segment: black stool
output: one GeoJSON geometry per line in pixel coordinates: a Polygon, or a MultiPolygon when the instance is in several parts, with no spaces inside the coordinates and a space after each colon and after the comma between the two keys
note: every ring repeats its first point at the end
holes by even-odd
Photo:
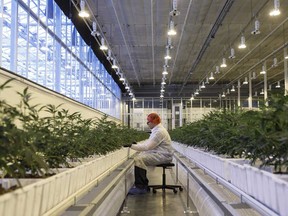
{"type": "Polygon", "coordinates": [[[162,179],[162,185],[149,185],[148,188],[149,192],[151,187],[153,191],[153,193],[156,193],[156,189],[163,189],[161,190],[165,191],[165,189],[169,189],[173,190],[174,193],[177,193],[177,189],[178,187],[180,191],[183,191],[183,188],[179,185],[166,185],[166,177],[165,170],[168,169],[172,169],[170,168],[176,165],[173,163],[164,163],[166,164],[161,164],[157,165],[157,167],[161,167],[163,168],[162,179]]]}

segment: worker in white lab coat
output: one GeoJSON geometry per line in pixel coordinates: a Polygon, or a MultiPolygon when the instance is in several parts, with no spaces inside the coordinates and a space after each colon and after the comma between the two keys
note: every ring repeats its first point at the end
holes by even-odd
{"type": "Polygon", "coordinates": [[[135,166],[134,170],[135,178],[135,186],[129,190],[129,194],[134,195],[147,193],[148,186],[147,171],[147,166],[155,166],[164,163],[168,163],[172,161],[172,154],[171,139],[169,134],[166,129],[162,126],[160,116],[156,113],[152,113],[147,116],[147,126],[151,129],[151,133],[149,139],[138,143],[125,146],[140,152],[139,154],[135,156],[134,161],[135,159],[135,166]]]}

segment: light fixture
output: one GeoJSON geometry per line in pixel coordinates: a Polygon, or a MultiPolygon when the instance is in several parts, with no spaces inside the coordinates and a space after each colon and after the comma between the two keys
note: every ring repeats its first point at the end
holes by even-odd
{"type": "Polygon", "coordinates": [[[203,80],[201,87],[200,85],[201,90],[202,88],[206,88],[205,85],[204,81],[203,80]]]}
{"type": "Polygon", "coordinates": [[[259,20],[256,19],[255,21],[255,25],[254,29],[251,33],[251,34],[256,35],[256,34],[260,34],[260,29],[259,31],[260,27],[260,23],[259,20]]]}
{"type": "Polygon", "coordinates": [[[230,89],[228,88],[226,93],[227,95],[230,94],[230,89]]]}
{"type": "Polygon", "coordinates": [[[169,30],[167,34],[170,36],[173,36],[177,34],[177,32],[176,32],[174,27],[174,23],[172,20],[170,21],[169,30]]]}
{"type": "Polygon", "coordinates": [[[231,92],[235,92],[235,89],[234,84],[231,89],[231,92]]]}
{"type": "Polygon", "coordinates": [[[167,43],[166,48],[168,49],[172,49],[173,47],[172,42],[172,38],[169,36],[167,40],[167,43]]]}
{"type": "Polygon", "coordinates": [[[272,67],[277,67],[278,65],[278,61],[276,57],[273,58],[273,63],[272,67]]]}
{"type": "Polygon", "coordinates": [[[219,66],[222,68],[227,67],[226,60],[224,57],[222,60],[222,64],[219,66]]]}
{"type": "Polygon", "coordinates": [[[209,80],[214,80],[215,79],[213,75],[213,72],[211,72],[211,74],[209,78],[209,80]]]}
{"type": "Polygon", "coordinates": [[[164,79],[162,79],[161,85],[165,85],[166,83],[164,79]]]}
{"type": "Polygon", "coordinates": [[[101,44],[100,49],[104,51],[107,50],[108,50],[108,48],[105,44],[105,41],[103,37],[101,39],[101,44]]]}
{"type": "Polygon", "coordinates": [[[260,93],[262,96],[264,93],[264,89],[262,89],[260,93]]]}
{"type": "Polygon", "coordinates": [[[278,81],[276,86],[274,87],[276,88],[280,88],[281,86],[280,85],[280,81],[278,81]]]}
{"type": "Polygon", "coordinates": [[[258,96],[258,92],[256,91],[255,90],[254,96],[258,96]]]}
{"type": "Polygon", "coordinates": [[[125,80],[125,79],[122,74],[119,79],[120,81],[124,82],[125,80]]]}
{"type": "Polygon", "coordinates": [[[129,90],[130,88],[127,84],[125,87],[126,90],[129,90]]]}
{"type": "Polygon", "coordinates": [[[134,97],[133,96],[132,101],[136,101],[136,98],[134,97]]]}
{"type": "Polygon", "coordinates": [[[160,92],[165,92],[165,90],[163,89],[161,89],[160,92]]]}
{"type": "Polygon", "coordinates": [[[248,84],[248,80],[246,76],[244,82],[243,80],[243,85],[244,85],[248,84]]]}
{"type": "Polygon", "coordinates": [[[196,89],[194,94],[197,95],[199,95],[199,91],[200,90],[196,89]]]}
{"type": "Polygon", "coordinates": [[[279,9],[280,7],[280,1],[278,0],[274,0],[274,6],[273,10],[268,14],[271,16],[277,16],[281,14],[279,13],[281,13],[279,9]]]}
{"type": "Polygon", "coordinates": [[[252,72],[252,79],[256,79],[256,72],[254,72],[256,71],[252,72]]]}
{"type": "Polygon", "coordinates": [[[222,97],[226,97],[224,90],[221,96],[222,97]]]}
{"type": "Polygon", "coordinates": [[[287,60],[288,59],[288,55],[287,55],[283,58],[287,60]]]}
{"type": "Polygon", "coordinates": [[[262,75],[266,74],[265,66],[263,64],[262,67],[262,71],[261,69],[260,74],[262,74],[262,75]]]}
{"type": "Polygon", "coordinates": [[[180,13],[177,9],[177,0],[173,0],[173,8],[171,12],[169,13],[171,17],[172,16],[176,16],[180,15],[180,13]]]}
{"type": "Polygon", "coordinates": [[[162,93],[160,96],[160,98],[163,98],[164,97],[162,93]]]}
{"type": "Polygon", "coordinates": [[[166,60],[170,60],[171,58],[169,51],[169,49],[166,49],[166,56],[163,58],[166,60]]]}
{"type": "Polygon", "coordinates": [[[108,54],[106,58],[108,61],[111,60],[113,60],[112,55],[111,57],[112,54],[110,49],[108,49],[108,54]]]}
{"type": "Polygon", "coordinates": [[[169,67],[168,62],[168,61],[169,60],[165,59],[163,67],[169,68],[167,67],[169,67]]]}
{"type": "Polygon", "coordinates": [[[219,66],[216,66],[216,69],[215,74],[216,74],[220,73],[220,69],[219,66]]]}
{"type": "Polygon", "coordinates": [[[162,75],[167,75],[168,73],[167,68],[165,66],[164,69],[162,73],[162,75]]]}
{"type": "Polygon", "coordinates": [[[89,13],[85,10],[85,2],[86,1],[82,0],[80,2],[80,11],[78,15],[79,15],[79,16],[84,18],[89,17],[89,13]]]}
{"type": "Polygon", "coordinates": [[[131,92],[129,92],[129,95],[132,96],[134,94],[131,92]]]}
{"type": "Polygon", "coordinates": [[[114,58],[113,61],[112,67],[113,69],[117,69],[118,67],[114,58]]]}
{"type": "Polygon", "coordinates": [[[243,34],[241,37],[241,41],[239,46],[237,47],[240,49],[245,49],[246,47],[245,41],[245,37],[243,34]]]}
{"type": "Polygon", "coordinates": [[[227,58],[231,59],[235,58],[235,52],[234,48],[231,48],[230,51],[230,56],[227,58]]]}
{"type": "Polygon", "coordinates": [[[192,94],[190,100],[194,100],[194,94],[192,94]]]}
{"type": "Polygon", "coordinates": [[[206,79],[205,84],[209,84],[209,78],[207,76],[206,79]]]}
{"type": "Polygon", "coordinates": [[[100,36],[100,34],[97,30],[97,24],[98,23],[94,22],[92,24],[92,30],[91,35],[95,37],[96,36],[100,36]]]}

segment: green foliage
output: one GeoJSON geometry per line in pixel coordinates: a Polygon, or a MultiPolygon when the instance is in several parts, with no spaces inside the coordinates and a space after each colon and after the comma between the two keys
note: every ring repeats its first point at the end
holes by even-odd
{"type": "MultiPolygon", "coordinates": [[[[32,96],[26,87],[21,93],[17,92],[20,97],[19,105],[15,106],[7,104],[5,100],[0,100],[0,168],[2,171],[2,176],[8,175],[14,177],[23,177],[28,173],[39,176],[45,174],[48,168],[69,167],[68,161],[73,161],[96,154],[103,155],[120,148],[125,144],[134,142],[134,140],[139,141],[149,137],[146,133],[137,131],[117,124],[115,122],[109,121],[107,115],[100,119],[84,119],[79,112],[69,113],[69,110],[63,109],[61,104],[57,106],[49,104],[44,106],[36,105],[31,105],[32,96]]],[[[8,84],[10,80],[0,86],[0,93],[9,87],[8,84]]]]}
{"type": "Polygon", "coordinates": [[[261,160],[261,166],[274,165],[276,170],[280,170],[284,164],[287,168],[288,162],[288,96],[276,95],[271,95],[269,102],[269,107],[264,106],[258,111],[248,111],[238,110],[231,112],[226,110],[222,111],[212,111],[201,120],[171,131],[170,134],[173,140],[192,146],[199,147],[217,154],[224,155],[231,157],[243,157],[251,159],[254,164],[257,160],[261,160]]]}

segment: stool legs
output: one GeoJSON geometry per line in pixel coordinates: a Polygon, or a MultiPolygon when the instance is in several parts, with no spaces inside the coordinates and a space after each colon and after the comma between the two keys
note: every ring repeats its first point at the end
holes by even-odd
{"type": "Polygon", "coordinates": [[[160,189],[162,189],[163,192],[165,192],[165,189],[169,189],[173,190],[174,193],[177,193],[177,189],[181,190],[179,191],[183,191],[183,190],[182,186],[178,185],[167,185],[166,182],[166,175],[165,171],[167,167],[161,167],[163,168],[162,179],[162,185],[150,185],[148,186],[149,190],[151,187],[153,192],[154,193],[158,192],[155,190],[160,189]]]}

